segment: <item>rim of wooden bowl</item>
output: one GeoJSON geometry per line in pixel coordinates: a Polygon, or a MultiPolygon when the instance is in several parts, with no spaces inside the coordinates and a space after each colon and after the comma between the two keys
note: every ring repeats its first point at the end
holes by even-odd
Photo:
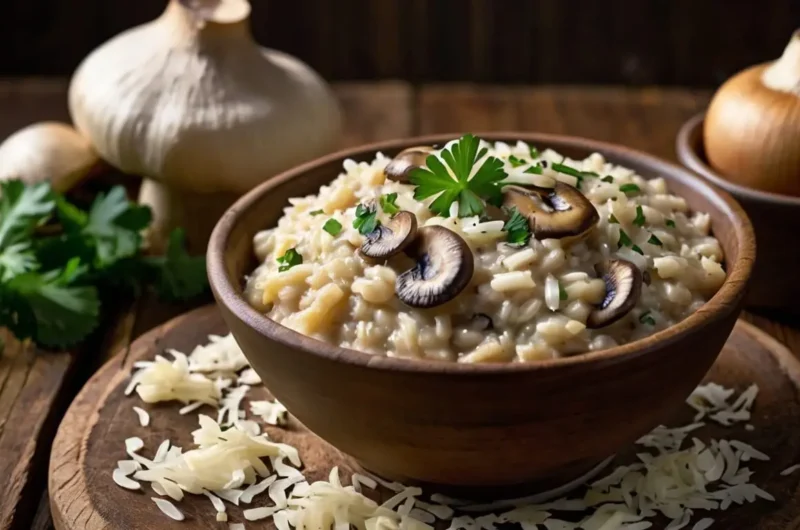
{"type": "Polygon", "coordinates": [[[311,161],[284,172],[259,185],[241,198],[223,215],[212,233],[207,254],[209,280],[217,300],[238,319],[265,337],[301,352],[337,362],[380,370],[435,374],[489,375],[508,373],[526,373],[602,363],[623,362],[678,342],[716,321],[723,319],[740,304],[755,258],[755,240],[752,226],[745,212],[729,194],[692,174],[687,169],[642,152],[614,144],[571,136],[506,131],[475,133],[479,138],[495,141],[521,140],[531,144],[546,144],[585,150],[635,161],[657,174],[669,174],[668,180],[677,180],[714,202],[732,224],[739,252],[736,262],[727,264],[726,280],[714,296],[697,311],[678,323],[647,337],[614,348],[528,363],[472,364],[381,356],[322,342],[285,327],[251,307],[242,295],[241,279],[231,279],[226,272],[225,255],[228,239],[243,213],[253,207],[271,190],[320,166],[349,158],[357,158],[380,151],[394,151],[413,145],[441,144],[459,137],[458,133],[430,135],[384,141],[338,151],[311,161]]]}
{"type": "Polygon", "coordinates": [[[676,151],[680,162],[693,171],[699,174],[710,181],[715,185],[735,195],[758,201],[789,206],[800,207],[800,197],[795,197],[772,192],[758,190],[734,183],[724,178],[714,169],[708,163],[704,152],[702,135],[705,112],[701,112],[688,120],[680,129],[676,139],[676,151]]]}

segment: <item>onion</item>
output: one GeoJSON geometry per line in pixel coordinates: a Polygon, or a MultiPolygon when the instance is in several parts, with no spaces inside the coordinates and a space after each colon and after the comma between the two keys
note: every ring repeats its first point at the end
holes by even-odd
{"type": "Polygon", "coordinates": [[[751,67],[737,74],[722,85],[712,99],[705,119],[704,140],[706,155],[711,165],[726,178],[738,184],[770,192],[800,196],[800,85],[800,29],[792,36],[782,56],[776,61],[751,67]]]}

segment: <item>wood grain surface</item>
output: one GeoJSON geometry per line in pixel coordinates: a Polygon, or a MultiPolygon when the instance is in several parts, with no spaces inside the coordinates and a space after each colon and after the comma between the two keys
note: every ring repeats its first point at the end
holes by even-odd
{"type": "MultiPolygon", "coordinates": [[[[110,473],[118,460],[125,459],[124,440],[134,435],[145,441],[144,456],[151,456],[160,442],[166,438],[185,449],[191,446],[190,432],[196,428],[196,414],[178,415],[178,404],[143,405],[136,395],[127,398],[123,393],[133,363],[161,353],[168,347],[188,351],[196,344],[204,342],[207,333],[225,333],[225,327],[217,308],[210,306],[179,317],[137,339],[128,352],[124,352],[104,366],[83,389],[71,407],[54,443],[50,467],[51,502],[56,530],[124,530],[136,528],[151,528],[196,530],[220,528],[213,518],[213,508],[205,497],[188,495],[178,505],[188,520],[179,523],[167,519],[150,500],[149,485],[136,492],[122,489],[113,483],[110,473]],[[142,406],[151,412],[151,425],[146,428],[141,427],[132,409],[133,404],[142,406]]],[[[732,428],[710,425],[693,433],[707,443],[711,438],[739,439],[772,456],[770,462],[751,462],[747,465],[755,472],[753,481],[774,494],[776,503],[762,501],[712,514],[718,527],[728,530],[781,530],[800,522],[800,475],[782,477],[779,472],[800,460],[800,440],[795,436],[794,427],[800,419],[800,364],[786,348],[753,326],[739,321],[718,361],[708,374],[707,379],[741,391],[755,382],[760,390],[751,422],[756,429],[748,433],[741,424],[732,428]]],[[[292,418],[287,428],[266,427],[271,438],[297,447],[304,462],[304,473],[310,482],[326,477],[333,465],[339,466],[345,477],[357,469],[349,459],[317,438],[292,418]]],[[[684,406],[668,424],[677,426],[691,423],[694,411],[684,406]]],[[[632,446],[618,455],[616,463],[633,462],[638,447],[632,446]]],[[[269,393],[260,386],[250,391],[249,399],[266,399],[269,393]]],[[[240,509],[229,505],[230,522],[244,522],[240,509]]],[[[247,523],[247,528],[274,528],[270,522],[247,523]]],[[[382,490],[369,495],[384,497],[390,493],[382,490]]],[[[205,408],[198,412],[214,415],[213,409],[205,408]]],[[[253,506],[258,506],[265,501],[257,499],[253,506]]],[[[696,519],[706,516],[698,511],[696,519]]]]}
{"type": "MultiPolygon", "coordinates": [[[[400,81],[377,84],[340,84],[335,87],[346,113],[343,146],[422,133],[512,129],[577,135],[618,142],[674,161],[673,142],[680,125],[708,103],[708,92],[650,88],[645,89],[552,87],[492,87],[464,85],[436,85],[414,88],[400,81]]],[[[11,479],[0,482],[0,530],[51,530],[45,481],[47,455],[59,416],[93,368],[128,346],[133,338],[185,308],[168,308],[147,299],[119,308],[123,316],[102,330],[102,337],[81,351],[43,354],[15,352],[25,349],[9,340],[0,359],[0,445],[4,450],[0,468],[11,479]]],[[[0,139],[31,122],[47,119],[67,119],[65,80],[26,79],[0,81],[0,139]]],[[[779,313],[747,317],[789,346],[796,355],[800,355],[800,323],[779,313]]]]}

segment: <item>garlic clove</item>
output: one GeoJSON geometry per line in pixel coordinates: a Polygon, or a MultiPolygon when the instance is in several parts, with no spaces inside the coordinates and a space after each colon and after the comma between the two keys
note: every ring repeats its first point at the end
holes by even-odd
{"type": "Polygon", "coordinates": [[[19,179],[28,184],[43,182],[50,182],[54,190],[65,193],[89,175],[96,168],[102,163],[88,140],[67,124],[55,122],[42,122],[27,126],[8,137],[0,146],[0,180],[19,179]]]}

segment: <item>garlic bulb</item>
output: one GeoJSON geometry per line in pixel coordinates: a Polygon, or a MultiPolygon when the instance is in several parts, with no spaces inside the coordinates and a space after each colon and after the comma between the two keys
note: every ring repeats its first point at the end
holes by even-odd
{"type": "Polygon", "coordinates": [[[742,185],[770,192],[800,196],[800,103],[800,30],[793,34],[781,58],[771,63],[754,66],[739,73],[723,84],[712,99],[704,123],[704,145],[708,160],[725,178],[742,185]]]}
{"type": "MultiPolygon", "coordinates": [[[[159,211],[167,205],[203,194],[227,193],[234,198],[279,172],[331,150],[338,139],[341,120],[338,105],[324,82],[308,66],[281,52],[260,48],[253,40],[248,27],[250,7],[246,0],[171,0],[159,19],[119,34],[90,54],[81,64],[72,79],[69,92],[69,109],[77,128],[91,140],[102,157],[121,170],[161,181],[159,186],[149,186],[145,197],[154,209],[156,225],[164,227],[181,222],[187,227],[197,218],[178,218],[198,208],[184,207],[178,212],[159,211]],[[153,197],[166,191],[173,197],[153,197]]],[[[199,234],[201,240],[188,242],[201,251],[208,234],[199,234]]]]}
{"type": "Polygon", "coordinates": [[[8,137],[0,146],[0,180],[19,179],[29,184],[49,181],[56,191],[66,192],[102,165],[97,154],[88,141],[73,128],[66,124],[54,122],[42,122],[27,126],[8,137]]]}

